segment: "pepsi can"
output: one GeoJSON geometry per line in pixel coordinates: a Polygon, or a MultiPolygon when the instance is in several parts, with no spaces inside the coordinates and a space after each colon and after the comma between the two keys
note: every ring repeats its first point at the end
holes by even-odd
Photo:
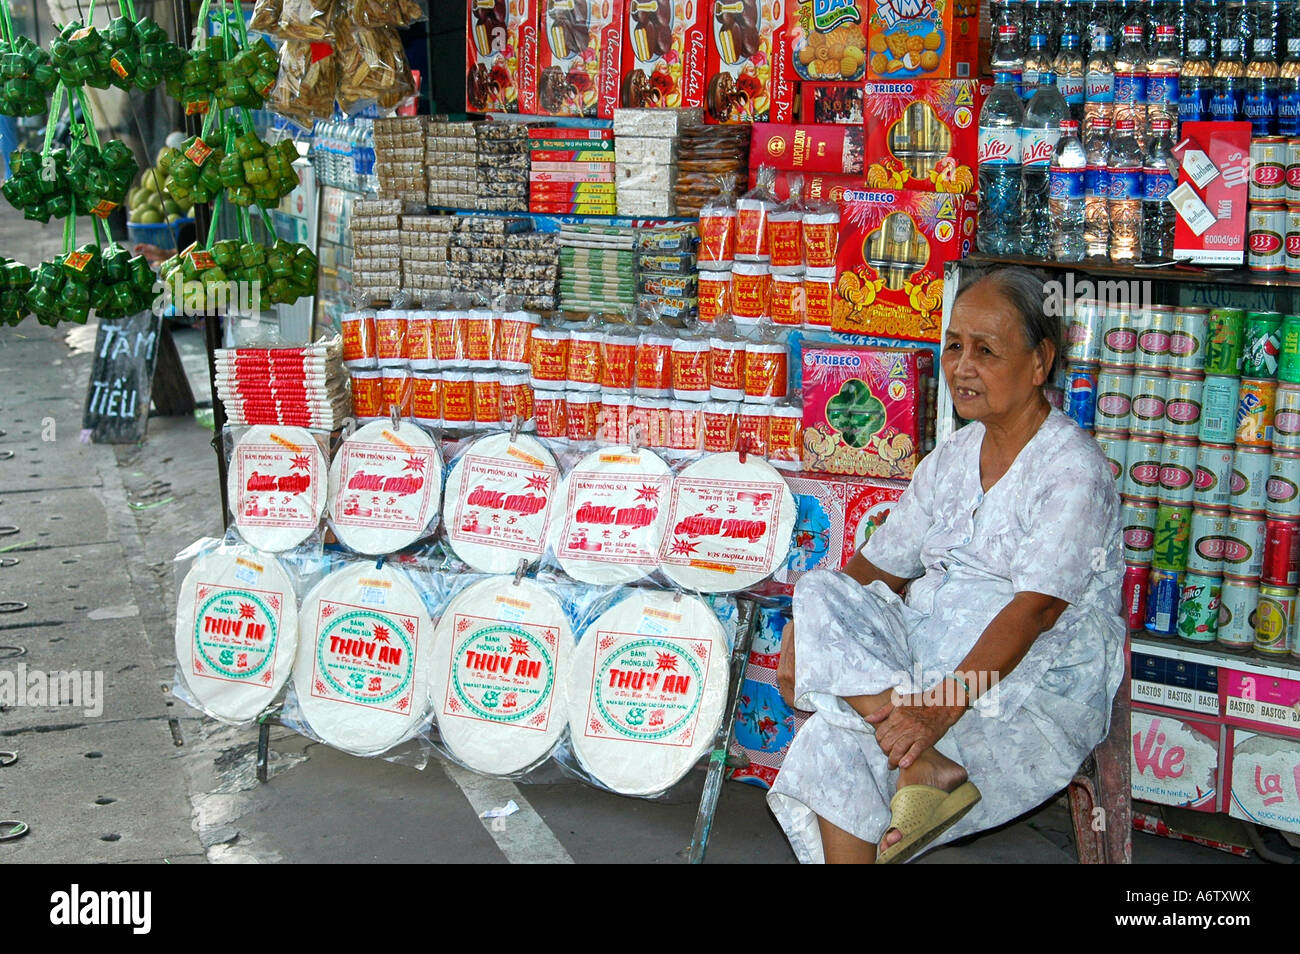
{"type": "Polygon", "coordinates": [[[1064,412],[1081,428],[1088,431],[1093,430],[1095,424],[1097,397],[1098,369],[1096,365],[1075,364],[1070,366],[1066,373],[1065,400],[1064,412]]]}

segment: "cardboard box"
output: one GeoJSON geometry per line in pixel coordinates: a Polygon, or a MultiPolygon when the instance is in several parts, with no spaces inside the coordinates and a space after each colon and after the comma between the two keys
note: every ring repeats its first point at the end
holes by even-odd
{"type": "Polygon", "coordinates": [[[807,471],[904,479],[910,478],[930,437],[927,431],[927,400],[935,363],[930,349],[891,349],[849,345],[805,345],[802,355],[804,462],[807,471]]]}
{"type": "Polygon", "coordinates": [[[1154,649],[1144,644],[1132,648],[1131,655],[1131,696],[1133,703],[1181,710],[1216,718],[1220,714],[1218,666],[1190,661],[1178,657],[1177,652],[1154,649]]]}
{"type": "Polygon", "coordinates": [[[1223,665],[1220,669],[1220,690],[1223,697],[1224,721],[1230,725],[1236,725],[1300,739],[1300,678],[1288,679],[1246,669],[1240,670],[1223,665]]]}
{"type": "Polygon", "coordinates": [[[1300,742],[1236,729],[1230,729],[1230,793],[1228,811],[1230,816],[1289,832],[1300,832],[1300,742]]]}
{"type": "Polygon", "coordinates": [[[862,80],[866,67],[866,24],[868,17],[868,0],[787,0],[786,25],[791,45],[791,78],[799,81],[862,80]]]}
{"type": "Polygon", "coordinates": [[[707,21],[706,4],[698,2],[683,3],[678,0],[637,0],[628,5],[621,74],[619,104],[624,107],[702,107],[704,97],[704,79],[707,62],[707,21]]]}
{"type": "Polygon", "coordinates": [[[859,175],[863,174],[863,128],[831,125],[755,123],[751,140],[750,157],[751,169],[766,164],[778,169],[808,173],[859,175]]]}
{"type": "Polygon", "coordinates": [[[1131,792],[1134,799],[1208,812],[1220,811],[1221,776],[1220,753],[1224,729],[1215,722],[1179,718],[1134,707],[1130,714],[1132,738],[1131,761],[1131,792]]]}
{"type": "Polygon", "coordinates": [[[618,103],[627,0],[537,0],[536,20],[538,37],[534,88],[527,93],[530,99],[536,93],[532,114],[543,115],[596,117],[610,119],[618,103]]]}
{"type": "Polygon", "coordinates": [[[968,78],[978,75],[978,12],[974,5],[953,0],[929,0],[923,4],[916,0],[869,0],[867,78],[893,80],[923,78],[968,78]]]}
{"type": "Polygon", "coordinates": [[[843,199],[838,258],[838,293],[832,331],[934,342],[939,340],[945,263],[968,254],[973,244],[977,206],[976,197],[912,191],[874,191],[846,191],[843,199]]]}
{"type": "Polygon", "coordinates": [[[1251,125],[1247,122],[1187,122],[1180,127],[1181,140],[1172,150],[1180,165],[1178,185],[1168,199],[1178,211],[1175,232],[1174,258],[1202,264],[1242,265],[1244,257],[1250,158],[1251,125]]]}
{"type": "Polygon", "coordinates": [[[870,82],[865,85],[865,100],[867,113],[865,154],[867,187],[968,194],[977,190],[978,148],[978,117],[985,97],[992,88],[990,83],[977,80],[943,80],[923,79],[898,82],[870,82]]]}
{"type": "Polygon", "coordinates": [[[793,118],[794,85],[789,72],[790,50],[785,18],[785,0],[704,0],[709,25],[704,100],[707,121],[711,123],[788,122],[793,118]]]}
{"type": "Polygon", "coordinates": [[[536,59],[536,0],[467,0],[466,110],[470,112],[531,112],[531,102],[526,100],[523,92],[528,73],[536,59]]]}
{"type": "Polygon", "coordinates": [[[801,106],[799,118],[801,122],[810,123],[848,125],[861,125],[864,121],[864,88],[862,83],[825,83],[803,82],[801,86],[801,106]]]}

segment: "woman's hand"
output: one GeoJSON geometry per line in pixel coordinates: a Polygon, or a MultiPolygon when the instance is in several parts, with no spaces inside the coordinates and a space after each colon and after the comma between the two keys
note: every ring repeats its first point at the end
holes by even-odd
{"type": "Polygon", "coordinates": [[[779,661],[776,672],[777,684],[781,698],[790,706],[794,707],[795,657],[794,632],[794,625],[792,621],[787,623],[783,630],[779,661]]]}
{"type": "Polygon", "coordinates": [[[963,707],[952,705],[925,704],[922,694],[902,696],[895,694],[892,701],[882,706],[865,719],[875,727],[876,739],[883,752],[888,756],[890,769],[910,767],[923,752],[932,747],[958,720],[965,711],[963,707]]]}

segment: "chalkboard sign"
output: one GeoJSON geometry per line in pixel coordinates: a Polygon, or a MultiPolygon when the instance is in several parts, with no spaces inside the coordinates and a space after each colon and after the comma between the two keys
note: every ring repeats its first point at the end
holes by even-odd
{"type": "Polygon", "coordinates": [[[162,318],[151,311],[144,311],[132,317],[115,321],[101,321],[98,329],[83,421],[83,437],[97,443],[133,443],[143,438],[147,424],[162,318]]]}

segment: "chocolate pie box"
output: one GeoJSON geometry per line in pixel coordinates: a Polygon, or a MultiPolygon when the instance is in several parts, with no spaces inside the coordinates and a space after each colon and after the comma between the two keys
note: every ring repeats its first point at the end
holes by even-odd
{"type": "Polygon", "coordinates": [[[794,84],[790,67],[791,50],[785,15],[786,0],[706,0],[703,4],[708,15],[708,53],[703,103],[707,121],[711,123],[793,122],[794,84]]]}
{"type": "Polygon", "coordinates": [[[536,60],[536,0],[467,0],[467,50],[466,109],[470,112],[530,112],[532,105],[522,88],[528,69],[536,60]]]}
{"type": "Polygon", "coordinates": [[[526,63],[521,97],[532,104],[531,114],[611,119],[620,99],[620,78],[627,22],[627,0],[535,0],[537,41],[533,68],[530,72],[526,63]]]}
{"type": "Polygon", "coordinates": [[[633,108],[655,108],[702,107],[704,98],[704,83],[707,55],[707,3],[691,0],[626,0],[627,7],[619,106],[633,108]]]}

